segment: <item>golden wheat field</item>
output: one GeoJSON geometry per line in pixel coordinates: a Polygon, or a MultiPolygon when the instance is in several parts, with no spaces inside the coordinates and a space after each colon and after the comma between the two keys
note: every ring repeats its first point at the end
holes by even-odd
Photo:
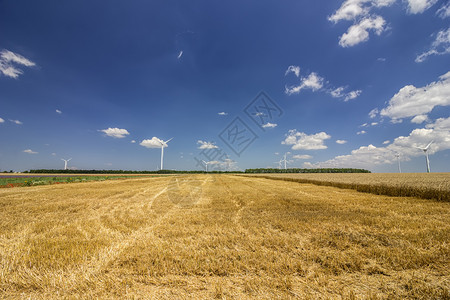
{"type": "Polygon", "coordinates": [[[333,173],[310,173],[306,174],[292,173],[273,173],[269,174],[247,174],[243,176],[257,176],[267,178],[305,183],[313,183],[319,185],[324,185],[359,190],[357,191],[394,196],[410,196],[428,199],[433,199],[445,201],[450,201],[450,173],[333,173]]]}
{"type": "Polygon", "coordinates": [[[254,177],[200,174],[29,187],[0,190],[0,297],[14,299],[72,298],[199,299],[295,299],[450,299],[450,203],[429,199],[383,196],[332,187],[254,177]]]}

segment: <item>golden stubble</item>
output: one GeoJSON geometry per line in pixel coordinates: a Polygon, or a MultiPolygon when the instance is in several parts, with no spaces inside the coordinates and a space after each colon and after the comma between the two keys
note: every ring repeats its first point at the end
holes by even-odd
{"type": "Polygon", "coordinates": [[[313,299],[346,298],[449,298],[449,261],[450,203],[422,199],[380,196],[349,190],[283,181],[227,175],[180,175],[164,177],[0,190],[0,297],[5,298],[199,298],[309,298],[313,299]]]}

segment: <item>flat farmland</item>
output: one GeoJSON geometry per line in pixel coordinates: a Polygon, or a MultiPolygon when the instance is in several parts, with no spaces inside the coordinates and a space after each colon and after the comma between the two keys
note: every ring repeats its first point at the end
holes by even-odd
{"type": "Polygon", "coordinates": [[[0,298],[151,298],[160,299],[207,298],[270,299],[274,298],[347,299],[361,298],[374,299],[450,299],[450,203],[428,199],[377,195],[333,187],[255,177],[201,174],[129,179],[14,188],[0,190],[0,298]]]}
{"type": "Polygon", "coordinates": [[[450,201],[450,173],[303,173],[272,173],[268,174],[252,174],[243,176],[254,176],[271,179],[291,181],[302,183],[312,183],[318,185],[332,186],[350,189],[354,189],[359,191],[392,196],[402,196],[417,197],[427,199],[434,199],[444,201],[450,201]]]}

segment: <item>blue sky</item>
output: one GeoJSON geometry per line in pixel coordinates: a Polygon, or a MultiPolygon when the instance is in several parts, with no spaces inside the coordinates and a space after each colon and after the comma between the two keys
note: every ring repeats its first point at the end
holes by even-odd
{"type": "Polygon", "coordinates": [[[161,142],[173,138],[164,150],[164,169],[201,170],[200,160],[210,161],[209,168],[241,169],[263,167],[278,167],[278,162],[287,152],[288,167],[356,167],[378,172],[397,172],[397,154],[404,172],[424,172],[425,156],[419,149],[434,140],[429,149],[432,172],[450,172],[450,4],[440,0],[252,1],[40,1],[1,0],[0,7],[0,170],[25,170],[39,168],[64,168],[63,158],[72,158],[68,167],[82,169],[157,170],[160,166],[161,142]]]}

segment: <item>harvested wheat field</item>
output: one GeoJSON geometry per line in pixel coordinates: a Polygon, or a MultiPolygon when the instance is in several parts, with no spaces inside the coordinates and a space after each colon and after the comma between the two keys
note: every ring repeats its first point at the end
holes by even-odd
{"type": "Polygon", "coordinates": [[[295,298],[326,299],[334,298],[401,299],[408,298],[450,299],[450,202],[376,195],[332,187],[260,178],[228,175],[182,175],[175,176],[4,189],[0,190],[0,294],[2,298],[165,298],[230,298],[247,299],[295,298]]]}

